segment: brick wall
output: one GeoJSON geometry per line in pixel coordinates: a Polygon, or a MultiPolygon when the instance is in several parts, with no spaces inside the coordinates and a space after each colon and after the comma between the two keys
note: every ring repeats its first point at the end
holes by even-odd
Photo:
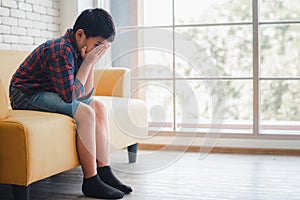
{"type": "Polygon", "coordinates": [[[31,50],[40,44],[48,39],[51,39],[60,35],[60,17],[59,0],[0,0],[0,49],[10,49],[27,50],[31,50]]]}

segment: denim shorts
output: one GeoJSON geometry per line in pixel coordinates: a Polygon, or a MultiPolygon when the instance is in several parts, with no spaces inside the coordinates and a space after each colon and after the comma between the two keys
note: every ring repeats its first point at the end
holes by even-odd
{"type": "Polygon", "coordinates": [[[23,93],[20,89],[14,87],[10,87],[10,99],[12,108],[18,110],[32,110],[50,112],[54,113],[58,113],[70,116],[70,117],[74,118],[74,116],[80,103],[89,104],[91,103],[93,99],[92,97],[81,99],[74,100],[70,103],[66,103],[58,94],[53,92],[41,91],[36,93],[32,95],[27,95],[23,93]]]}

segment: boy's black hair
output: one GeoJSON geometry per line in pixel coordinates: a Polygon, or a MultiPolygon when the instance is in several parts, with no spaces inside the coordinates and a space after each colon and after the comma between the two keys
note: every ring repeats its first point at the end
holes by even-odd
{"type": "Polygon", "coordinates": [[[88,9],[82,12],[78,17],[73,27],[74,35],[78,29],[83,29],[85,33],[87,38],[100,36],[107,40],[111,42],[114,40],[115,34],[115,26],[112,17],[108,12],[104,10],[99,8],[94,8],[96,9],[88,9]]]}

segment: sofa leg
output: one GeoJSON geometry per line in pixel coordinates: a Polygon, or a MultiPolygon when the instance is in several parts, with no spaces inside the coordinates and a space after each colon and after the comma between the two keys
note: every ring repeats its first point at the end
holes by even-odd
{"type": "Polygon", "coordinates": [[[28,186],[22,186],[16,185],[12,185],[12,189],[14,198],[14,200],[29,200],[30,189],[30,185],[28,186]]]}
{"type": "Polygon", "coordinates": [[[130,163],[134,163],[136,162],[137,154],[138,147],[138,143],[131,145],[127,147],[129,162],[130,163]]]}

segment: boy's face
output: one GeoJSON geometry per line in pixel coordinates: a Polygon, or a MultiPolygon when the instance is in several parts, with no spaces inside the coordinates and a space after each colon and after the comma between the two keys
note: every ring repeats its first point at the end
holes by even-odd
{"type": "Polygon", "coordinates": [[[75,34],[75,38],[77,46],[79,51],[81,51],[82,48],[86,47],[86,49],[85,53],[87,53],[94,49],[97,46],[103,44],[109,44],[109,42],[100,36],[94,37],[85,38],[87,37],[82,29],[79,29],[75,34]]]}
{"type": "Polygon", "coordinates": [[[83,48],[85,45],[86,47],[86,52],[84,53],[87,53],[94,49],[97,46],[103,44],[108,44],[108,42],[103,38],[99,36],[97,37],[89,37],[89,38],[85,40],[83,48]]]}

